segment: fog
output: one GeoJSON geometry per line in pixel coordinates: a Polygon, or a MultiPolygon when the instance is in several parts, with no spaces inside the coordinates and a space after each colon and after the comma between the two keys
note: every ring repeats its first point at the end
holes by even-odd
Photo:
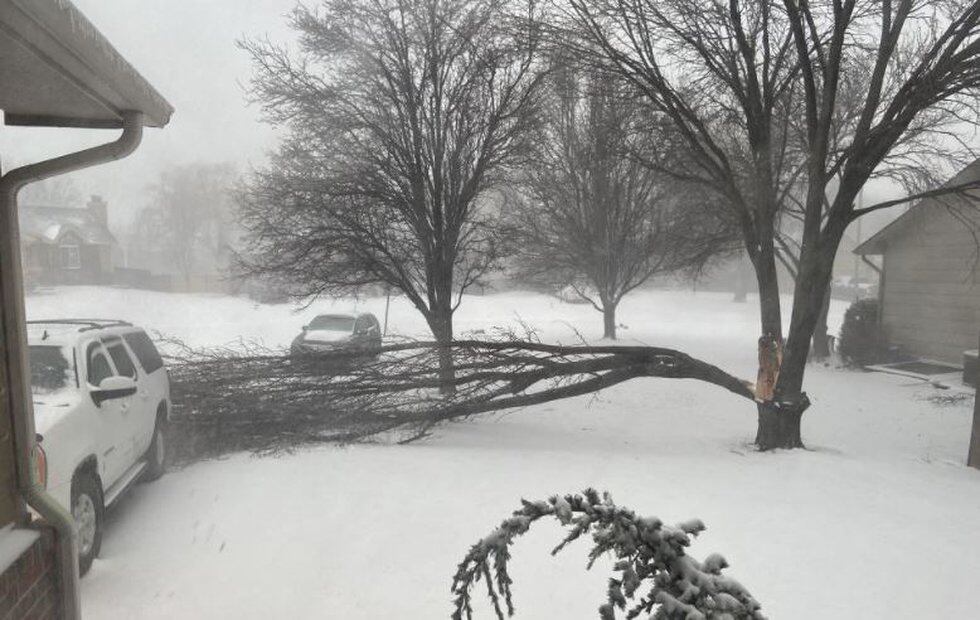
{"type": "MultiPolygon", "coordinates": [[[[119,232],[145,200],[146,189],[168,165],[195,162],[233,162],[241,171],[262,160],[264,152],[273,145],[274,131],[259,121],[259,110],[247,105],[243,91],[250,72],[248,57],[234,43],[243,36],[283,39],[288,33],[284,17],[295,3],[291,0],[212,0],[174,2],[165,0],[76,0],[75,4],[136,69],[177,109],[166,129],[147,129],[141,148],[124,160],[70,175],[82,195],[102,194],[109,203],[111,226],[119,232]]],[[[112,139],[116,132],[101,130],[72,130],[4,127],[0,132],[0,145],[4,167],[51,157],[112,139]]]]}
{"type": "MultiPolygon", "coordinates": [[[[252,72],[248,57],[235,43],[243,37],[268,37],[277,42],[291,42],[292,36],[285,19],[296,2],[292,0],[204,0],[192,2],[105,0],[77,0],[75,4],[118,50],[176,109],[167,128],[146,130],[141,148],[124,160],[69,175],[81,195],[101,194],[109,204],[110,228],[122,234],[137,210],[147,202],[147,189],[167,166],[197,162],[230,162],[243,172],[263,161],[266,152],[275,146],[275,130],[261,121],[259,109],[246,103],[245,88],[252,72]]],[[[4,168],[54,156],[110,140],[115,133],[103,130],[76,130],[0,127],[0,147],[4,168]]],[[[902,192],[891,183],[869,183],[864,196],[867,201],[898,197],[902,192]]],[[[900,212],[901,208],[892,213],[884,213],[864,221],[865,238],[900,212]]],[[[975,130],[969,140],[980,146],[975,130]]]]}

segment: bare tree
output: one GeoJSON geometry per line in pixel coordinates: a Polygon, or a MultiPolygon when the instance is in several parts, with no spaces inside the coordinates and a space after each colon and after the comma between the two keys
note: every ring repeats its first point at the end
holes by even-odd
{"type": "MultiPolygon", "coordinates": [[[[499,253],[495,214],[487,195],[509,169],[525,162],[540,77],[534,56],[540,40],[533,20],[512,18],[510,2],[495,0],[439,0],[356,2],[326,0],[317,11],[300,6],[292,13],[291,24],[299,35],[300,52],[296,55],[269,42],[245,41],[240,45],[251,54],[255,68],[252,95],[273,123],[287,127],[287,137],[268,168],[255,173],[242,196],[242,215],[254,249],[243,265],[250,273],[277,277],[290,283],[294,294],[301,297],[350,292],[373,283],[384,283],[402,292],[425,317],[434,337],[443,344],[452,341],[452,317],[464,294],[495,262],[499,253]]],[[[447,377],[451,377],[452,361],[447,347],[440,363],[447,377]]]]}
{"type": "Polygon", "coordinates": [[[53,177],[27,186],[22,190],[20,201],[23,205],[40,206],[57,206],[61,207],[80,206],[83,200],[81,192],[73,179],[70,175],[53,177]]]}
{"type": "MultiPolygon", "coordinates": [[[[736,1],[654,0],[568,0],[564,6],[574,27],[563,36],[579,35],[579,50],[631,81],[684,138],[697,167],[675,173],[716,191],[738,223],[759,284],[762,337],[760,379],[756,387],[759,421],[756,443],[763,449],[801,446],[800,421],[809,401],[802,387],[810,343],[826,296],[836,253],[847,225],[863,215],[896,204],[895,200],[858,209],[854,198],[869,179],[885,173],[910,182],[969,152],[955,132],[962,122],[976,118],[976,90],[980,83],[980,3],[954,0],[880,2],[869,0],[845,0],[823,3],[763,0],[736,1]],[[798,267],[788,334],[784,340],[776,270],[778,223],[782,196],[801,179],[804,185],[798,267]],[[789,138],[778,118],[796,113],[803,124],[803,141],[796,150],[784,148],[789,138]],[[864,71],[867,89],[847,89],[847,78],[864,71]],[[799,180],[792,176],[785,155],[803,158],[799,180]],[[858,97],[855,106],[844,100],[849,94],[858,97]]],[[[932,194],[912,191],[901,203],[932,194]]],[[[963,187],[947,187],[939,191],[958,191],[963,187]]]]}
{"type": "Polygon", "coordinates": [[[719,211],[708,204],[713,198],[697,186],[690,187],[651,168],[647,163],[655,142],[663,141],[666,136],[649,131],[643,103],[619,77],[599,72],[579,72],[568,66],[554,72],[539,140],[540,149],[525,181],[528,202],[519,210],[515,230],[520,243],[521,272],[568,286],[603,314],[604,338],[616,339],[616,310],[623,297],[655,276],[702,269],[711,258],[732,251],[737,233],[719,211]]]}
{"type": "Polygon", "coordinates": [[[234,232],[231,224],[232,190],[237,177],[231,164],[207,164],[197,163],[170,167],[161,173],[158,182],[151,187],[151,202],[139,212],[130,229],[128,255],[134,261],[153,268],[173,268],[189,284],[193,275],[203,270],[212,271],[217,263],[227,267],[231,255],[234,232]]]}

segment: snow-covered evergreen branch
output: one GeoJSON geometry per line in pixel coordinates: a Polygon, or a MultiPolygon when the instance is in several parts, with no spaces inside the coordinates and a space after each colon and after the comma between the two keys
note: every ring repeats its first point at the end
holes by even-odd
{"type": "Polygon", "coordinates": [[[635,618],[644,613],[657,620],[677,619],[692,620],[737,620],[762,619],[760,605],[739,582],[721,573],[729,565],[721,555],[711,554],[702,562],[685,553],[693,537],[706,528],[700,520],[694,519],[670,527],[655,517],[639,517],[632,510],[616,505],[608,493],[601,495],[593,489],[587,489],[580,495],[553,496],[546,501],[522,501],[522,506],[489,535],[473,545],[458,568],[452,584],[454,599],[453,620],[473,619],[472,588],[483,579],[492,606],[499,620],[515,614],[512,593],[513,581],[509,574],[510,546],[537,521],[546,517],[555,517],[569,532],[551,553],[555,554],[585,534],[592,534],[593,546],[589,554],[588,569],[601,556],[608,554],[616,558],[614,576],[610,578],[606,602],[599,607],[600,620],[614,620],[617,610],[626,612],[626,618],[635,618]]]}

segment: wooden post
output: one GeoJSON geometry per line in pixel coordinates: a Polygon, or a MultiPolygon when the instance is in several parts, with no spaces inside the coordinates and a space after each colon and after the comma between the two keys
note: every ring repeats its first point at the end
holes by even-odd
{"type": "Polygon", "coordinates": [[[980,398],[977,397],[976,393],[980,391],[980,363],[977,364],[977,379],[975,387],[975,397],[974,410],[971,437],[967,462],[968,466],[980,469],[980,398]]]}

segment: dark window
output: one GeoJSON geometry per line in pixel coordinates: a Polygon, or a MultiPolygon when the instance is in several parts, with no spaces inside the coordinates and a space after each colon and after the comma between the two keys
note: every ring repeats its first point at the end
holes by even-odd
{"type": "Polygon", "coordinates": [[[81,268],[80,249],[78,245],[62,245],[60,248],[60,254],[61,266],[67,270],[77,270],[81,268]]]}
{"type": "Polygon", "coordinates": [[[349,332],[353,331],[354,324],[354,320],[351,316],[333,315],[319,315],[313,319],[309,325],[309,330],[316,330],[339,331],[349,332]]]}
{"type": "Polygon", "coordinates": [[[136,356],[144,371],[149,375],[164,366],[161,356],[152,342],[145,332],[140,331],[126,334],[123,337],[136,356]]]}
{"type": "Polygon", "coordinates": [[[135,366],[120,339],[115,342],[108,345],[108,351],[120,375],[135,378],[137,374],[135,366]]]}
{"type": "Polygon", "coordinates": [[[93,343],[88,350],[87,378],[89,383],[94,386],[97,386],[107,377],[113,376],[113,372],[102,348],[98,343],[93,343]]]}

